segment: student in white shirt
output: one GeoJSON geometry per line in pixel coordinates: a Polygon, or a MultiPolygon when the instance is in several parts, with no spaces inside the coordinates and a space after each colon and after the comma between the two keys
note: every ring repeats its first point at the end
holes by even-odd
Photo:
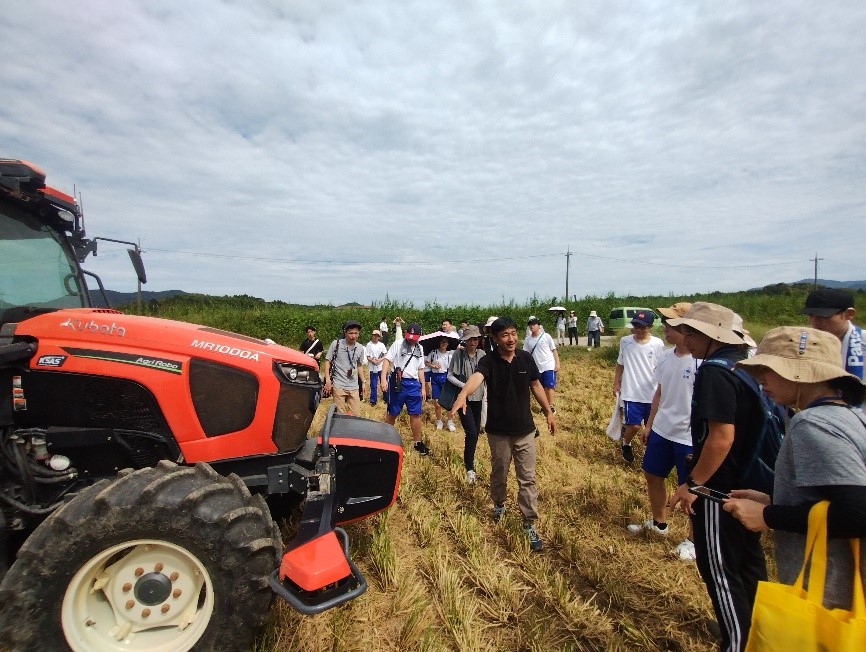
{"type": "MultiPolygon", "coordinates": [[[[436,430],[442,430],[443,426],[442,415],[442,409],[438,401],[441,392],[445,384],[452,357],[453,351],[448,350],[448,338],[440,337],[438,347],[430,352],[426,357],[426,367],[429,371],[429,376],[431,388],[431,394],[434,404],[436,420],[435,424],[436,430]]],[[[447,420],[447,427],[449,431],[454,432],[456,428],[449,412],[447,420]]]]}
{"type": "Polygon", "coordinates": [[[418,342],[422,333],[421,327],[416,323],[411,323],[406,330],[403,338],[395,341],[386,353],[380,378],[383,384],[387,382],[387,399],[388,405],[386,422],[393,425],[405,404],[413,437],[413,449],[424,457],[429,454],[429,450],[422,440],[422,426],[420,417],[426,396],[424,372],[425,364],[423,349],[418,342]],[[393,373],[389,376],[391,369],[393,373]]]}
{"type": "MultiPolygon", "coordinates": [[[[654,536],[667,537],[669,532],[667,521],[667,491],[665,480],[675,467],[677,472],[678,485],[686,481],[689,471],[688,460],[692,453],[692,443],[690,423],[692,395],[698,364],[685,345],[683,334],[667,325],[667,319],[682,318],[691,306],[689,302],[679,302],[668,308],[658,308],[666,339],[673,347],[663,351],[659,363],[653,371],[657,387],[652,401],[650,415],[639,435],[642,442],[646,445],[642,465],[650,504],[651,518],[637,524],[628,524],[628,531],[634,535],[646,531],[654,536]]],[[[680,559],[687,561],[696,559],[694,544],[691,536],[675,547],[674,552],[680,559]]]]}
{"type": "Polygon", "coordinates": [[[631,322],[634,334],[621,338],[613,388],[614,395],[619,394],[623,404],[623,422],[625,426],[621,444],[621,456],[628,463],[633,463],[634,457],[631,442],[649,417],[652,401],[656,388],[654,370],[659,361],[664,345],[661,339],[652,335],[650,331],[655,317],[652,312],[640,310],[636,313],[631,322]]]}
{"type": "Polygon", "coordinates": [[[531,333],[524,341],[523,349],[531,353],[540,373],[539,379],[547,397],[551,409],[554,413],[554,399],[556,384],[556,375],[560,368],[560,362],[556,344],[551,336],[544,332],[537,317],[531,317],[527,323],[531,333]]]}
{"type": "Polygon", "coordinates": [[[378,399],[378,385],[382,364],[387,348],[384,343],[380,341],[381,335],[381,331],[377,329],[372,331],[370,340],[365,347],[365,352],[368,364],[370,391],[369,399],[372,406],[376,406],[378,399]]]}

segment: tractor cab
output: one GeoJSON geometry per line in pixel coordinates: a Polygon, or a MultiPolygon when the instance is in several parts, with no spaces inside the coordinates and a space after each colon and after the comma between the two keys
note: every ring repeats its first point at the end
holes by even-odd
{"type": "MultiPolygon", "coordinates": [[[[39,168],[23,161],[0,159],[0,324],[20,321],[28,316],[68,308],[85,308],[91,306],[91,299],[80,263],[89,252],[95,250],[94,242],[86,239],[80,210],[73,197],[45,185],[45,175],[39,168]]],[[[102,288],[101,280],[92,275],[98,286],[102,288]]]]}

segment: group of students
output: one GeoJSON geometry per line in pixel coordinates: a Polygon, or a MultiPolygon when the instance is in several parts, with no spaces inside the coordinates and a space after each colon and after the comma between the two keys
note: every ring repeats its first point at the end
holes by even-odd
{"type": "MultiPolygon", "coordinates": [[[[518,482],[518,505],[529,546],[534,552],[543,549],[543,542],[535,528],[538,497],[535,480],[535,439],[539,434],[530,411],[530,396],[534,396],[545,416],[549,432],[555,432],[554,410],[547,398],[555,386],[555,371],[541,373],[532,352],[526,348],[518,350],[517,326],[511,318],[492,316],[481,327],[463,322],[453,338],[451,320],[442,320],[437,345],[426,356],[420,343],[422,329],[417,323],[410,323],[387,349],[380,339],[382,335],[379,329],[374,330],[366,347],[359,345],[360,324],[352,319],[343,324],[343,337],[333,341],[326,351],[310,325],[300,350],[318,360],[324,357],[324,396],[332,396],[339,412],[360,415],[359,368],[366,363],[370,372],[370,403],[377,404],[377,385],[383,385],[387,407],[385,421],[393,425],[404,408],[409,418],[414,451],[425,457],[430,451],[422,438],[421,413],[428,394],[435,402],[437,429],[442,429],[442,408],[437,401],[448,382],[459,391],[448,414],[448,430],[455,430],[451,415],[458,416],[464,431],[464,462],[467,483],[475,484],[475,453],[480,432],[484,424],[491,455],[490,491],[493,518],[498,522],[505,510],[508,472],[513,461],[518,482]],[[460,341],[459,347],[452,349],[449,343],[460,341]]],[[[537,338],[542,335],[535,322],[537,338]]]]}
{"type": "Polygon", "coordinates": [[[745,648],[758,583],[768,577],[759,533],[773,528],[778,576],[781,582],[792,584],[803,563],[809,509],[817,502],[829,499],[828,525],[829,541],[824,603],[827,608],[850,608],[854,559],[846,539],[866,536],[866,420],[860,407],[864,401],[862,331],[853,324],[853,295],[845,290],[823,289],[810,293],[803,309],[811,327],[787,326],[771,329],[756,346],[736,313],[720,305],[702,302],[659,308],[665,335],[674,348],[663,349],[660,341],[649,334],[653,315],[637,313],[632,323],[635,333],[621,339],[614,388],[623,402],[622,459],[633,462],[632,442],[637,435],[646,446],[642,463],[651,509],[651,519],[627,527],[633,533],[667,536],[667,512],[679,507],[690,517],[690,537],[675,550],[682,559],[695,559],[715,611],[723,650],[738,651],[745,648]],[[772,486],[761,491],[745,482],[767,409],[755,384],[737,368],[755,378],[766,396],[787,409],[790,417],[777,459],[772,486]],[[664,479],[676,467],[678,489],[668,498],[664,479]],[[709,491],[718,497],[714,500],[705,497],[709,491]]]}
{"type": "MultiPolygon", "coordinates": [[[[773,328],[756,345],[737,314],[726,307],[706,302],[678,303],[658,310],[669,349],[649,331],[655,321],[651,312],[638,312],[632,321],[633,333],[621,339],[613,389],[622,403],[623,432],[619,450],[626,463],[633,462],[635,437],[645,444],[642,466],[650,504],[650,518],[627,527],[632,534],[668,535],[667,515],[677,507],[689,516],[689,537],[675,549],[681,559],[695,559],[715,611],[722,650],[739,651],[745,647],[758,582],[768,577],[759,533],[773,528],[779,580],[792,584],[803,560],[809,508],[819,500],[829,500],[828,523],[829,541],[825,605],[830,608],[850,606],[853,557],[845,539],[866,535],[866,419],[859,407],[864,401],[862,332],[854,323],[853,295],[845,290],[822,289],[809,294],[803,310],[811,325],[773,328]],[[742,481],[763,417],[762,399],[737,368],[755,377],[766,395],[790,412],[777,462],[773,487],[762,492],[742,481]],[[677,489],[667,497],[665,478],[676,468],[677,489]],[[697,494],[711,490],[723,498],[714,501],[697,494]]],[[[379,384],[390,382],[386,420],[393,424],[404,407],[409,415],[414,450],[425,456],[430,451],[422,440],[420,415],[426,396],[424,369],[439,376],[432,388],[452,383],[461,389],[450,410],[458,415],[466,433],[464,459],[469,483],[475,481],[474,458],[484,407],[491,458],[490,492],[496,521],[504,514],[508,471],[513,460],[518,482],[518,506],[531,549],[542,550],[542,540],[534,526],[538,513],[535,479],[535,439],[538,435],[530,409],[530,396],[540,405],[551,434],[556,430],[554,410],[536,354],[546,333],[531,317],[528,336],[520,349],[516,323],[508,317],[491,317],[482,327],[466,325],[459,331],[461,346],[452,352],[442,345],[435,350],[452,356],[425,356],[420,345],[421,327],[411,323],[386,351],[374,330],[370,344],[380,344],[370,356],[357,343],[360,324],[351,321],[325,354],[325,392],[337,397],[357,391],[355,374],[366,359],[379,384]]],[[[339,409],[357,414],[360,405],[346,401],[339,409]]],[[[555,342],[548,336],[548,351],[558,367],[555,342]]],[[[308,334],[306,346],[315,345],[314,334],[308,334]]]]}

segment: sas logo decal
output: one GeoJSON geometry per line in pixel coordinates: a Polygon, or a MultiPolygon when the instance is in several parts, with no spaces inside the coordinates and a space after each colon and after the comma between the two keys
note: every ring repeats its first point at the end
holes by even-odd
{"type": "Polygon", "coordinates": [[[61,327],[68,328],[74,332],[90,333],[108,335],[115,335],[121,337],[125,337],[125,328],[121,326],[117,326],[113,321],[111,324],[98,323],[93,320],[86,321],[69,319],[60,324],[61,327]]]}
{"type": "Polygon", "coordinates": [[[36,364],[37,366],[54,367],[61,367],[68,356],[60,355],[44,355],[39,357],[36,364]]]}

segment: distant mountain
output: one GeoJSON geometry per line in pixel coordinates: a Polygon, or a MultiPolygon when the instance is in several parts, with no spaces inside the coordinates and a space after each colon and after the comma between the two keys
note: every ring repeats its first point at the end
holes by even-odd
{"type": "MultiPolygon", "coordinates": [[[[816,284],[831,288],[844,288],[854,290],[866,290],[866,280],[854,281],[839,281],[822,279],[818,279],[816,284]]],[[[814,279],[803,279],[803,280],[795,282],[795,284],[802,284],[811,285],[814,283],[814,279]]]]}
{"type": "MultiPolygon", "coordinates": [[[[803,290],[811,290],[814,284],[814,279],[802,279],[802,280],[790,283],[781,283],[748,289],[748,292],[753,293],[786,294],[796,289],[803,290]]],[[[818,286],[833,288],[843,288],[855,291],[866,291],[866,281],[839,281],[823,279],[817,279],[818,286]]]]}
{"type": "MultiPolygon", "coordinates": [[[[133,303],[137,300],[137,293],[133,292],[119,292],[111,290],[106,290],[107,297],[112,307],[118,307],[133,303]]],[[[141,291],[141,298],[142,302],[154,300],[163,300],[175,296],[189,294],[180,290],[169,290],[167,291],[141,291]]],[[[91,297],[95,307],[105,307],[102,295],[97,291],[91,291],[91,297]]]]}

